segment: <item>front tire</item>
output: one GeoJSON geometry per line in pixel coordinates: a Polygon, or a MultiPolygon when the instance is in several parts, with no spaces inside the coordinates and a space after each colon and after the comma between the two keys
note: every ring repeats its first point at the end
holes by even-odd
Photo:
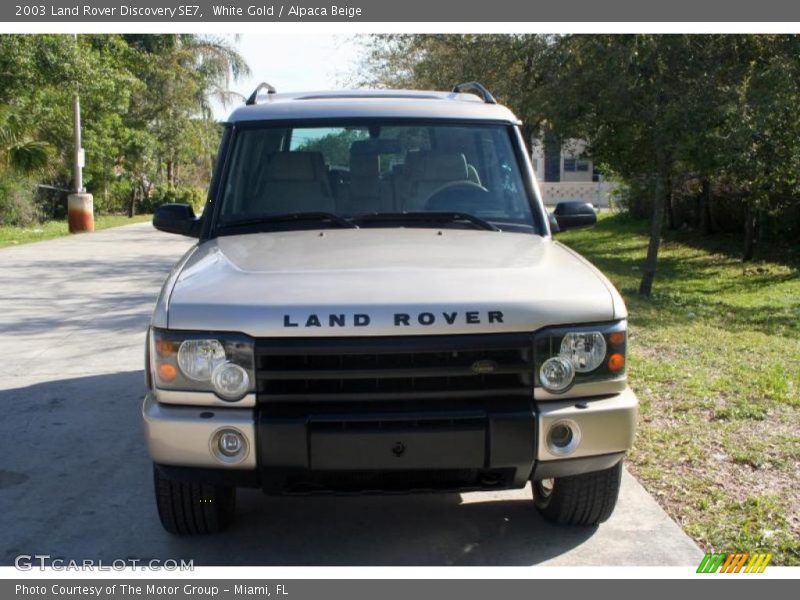
{"type": "Polygon", "coordinates": [[[537,509],[547,520],[559,524],[586,526],[597,525],[607,520],[611,515],[616,505],[621,481],[622,460],[614,466],[605,470],[547,480],[532,482],[533,498],[537,509]]]}
{"type": "Polygon", "coordinates": [[[194,535],[215,533],[224,529],[230,525],[235,513],[235,488],[196,482],[179,481],[166,477],[154,464],[154,482],[156,503],[161,523],[165,530],[173,534],[182,535],[194,535]]]}

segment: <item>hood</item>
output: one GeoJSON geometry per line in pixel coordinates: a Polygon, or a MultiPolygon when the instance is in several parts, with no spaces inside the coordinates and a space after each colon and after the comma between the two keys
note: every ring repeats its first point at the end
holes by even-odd
{"type": "Polygon", "coordinates": [[[592,265],[564,246],[546,238],[529,234],[447,229],[374,228],[277,232],[218,237],[199,245],[186,261],[175,279],[168,303],[168,328],[242,332],[256,337],[345,336],[487,333],[533,331],[548,325],[607,321],[626,317],[624,305],[613,287],[592,265]]]}

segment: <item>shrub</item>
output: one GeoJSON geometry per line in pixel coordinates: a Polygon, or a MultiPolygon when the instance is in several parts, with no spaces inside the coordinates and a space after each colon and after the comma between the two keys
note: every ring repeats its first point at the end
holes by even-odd
{"type": "Polygon", "coordinates": [[[652,180],[646,177],[640,177],[626,182],[627,185],[619,185],[615,193],[615,205],[620,211],[625,212],[632,216],[633,218],[642,219],[649,217],[652,207],[652,201],[654,193],[654,186],[652,180]]]}
{"type": "Polygon", "coordinates": [[[129,179],[120,177],[112,180],[108,183],[107,188],[100,188],[93,190],[95,212],[98,214],[112,214],[127,213],[132,192],[132,184],[129,179]]]}
{"type": "Polygon", "coordinates": [[[34,186],[31,181],[21,178],[7,177],[0,180],[0,225],[23,226],[29,226],[40,222],[43,216],[34,198],[34,186]]]}
{"type": "Polygon", "coordinates": [[[196,212],[201,212],[206,199],[205,191],[197,187],[183,186],[172,187],[164,185],[159,185],[153,190],[148,198],[140,203],[139,212],[154,212],[158,207],[168,203],[179,203],[188,204],[192,206],[196,212]]]}

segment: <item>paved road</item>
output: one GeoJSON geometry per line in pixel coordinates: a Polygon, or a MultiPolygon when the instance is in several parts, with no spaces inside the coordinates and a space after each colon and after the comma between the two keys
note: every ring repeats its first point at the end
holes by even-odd
{"type": "Polygon", "coordinates": [[[334,497],[265,497],[254,489],[240,492],[238,521],[232,530],[216,537],[186,539],[170,536],[160,528],[153,502],[150,464],[142,441],[139,406],[143,394],[142,345],[151,307],[164,276],[190,243],[186,239],[156,232],[146,223],[102,232],[0,250],[0,533],[0,564],[11,564],[17,554],[46,554],[67,559],[182,558],[208,565],[697,565],[702,554],[627,472],[618,507],[611,519],[599,528],[558,528],[543,521],[532,508],[529,489],[506,492],[435,495],[334,497]]]}

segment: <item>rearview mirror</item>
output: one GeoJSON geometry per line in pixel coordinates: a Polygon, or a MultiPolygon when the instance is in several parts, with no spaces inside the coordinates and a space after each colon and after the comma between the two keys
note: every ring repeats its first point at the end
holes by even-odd
{"type": "Polygon", "coordinates": [[[372,138],[367,140],[360,140],[352,146],[352,151],[357,154],[400,154],[403,150],[400,141],[396,139],[376,138],[372,138]]]}
{"type": "Polygon", "coordinates": [[[572,201],[558,203],[551,216],[554,218],[558,226],[558,231],[594,226],[597,221],[596,213],[591,203],[587,202],[572,201]]]}
{"type": "Polygon", "coordinates": [[[157,229],[161,231],[194,237],[199,237],[199,227],[200,221],[195,215],[191,206],[187,204],[170,203],[162,205],[156,210],[153,220],[153,226],[157,229]]]}

